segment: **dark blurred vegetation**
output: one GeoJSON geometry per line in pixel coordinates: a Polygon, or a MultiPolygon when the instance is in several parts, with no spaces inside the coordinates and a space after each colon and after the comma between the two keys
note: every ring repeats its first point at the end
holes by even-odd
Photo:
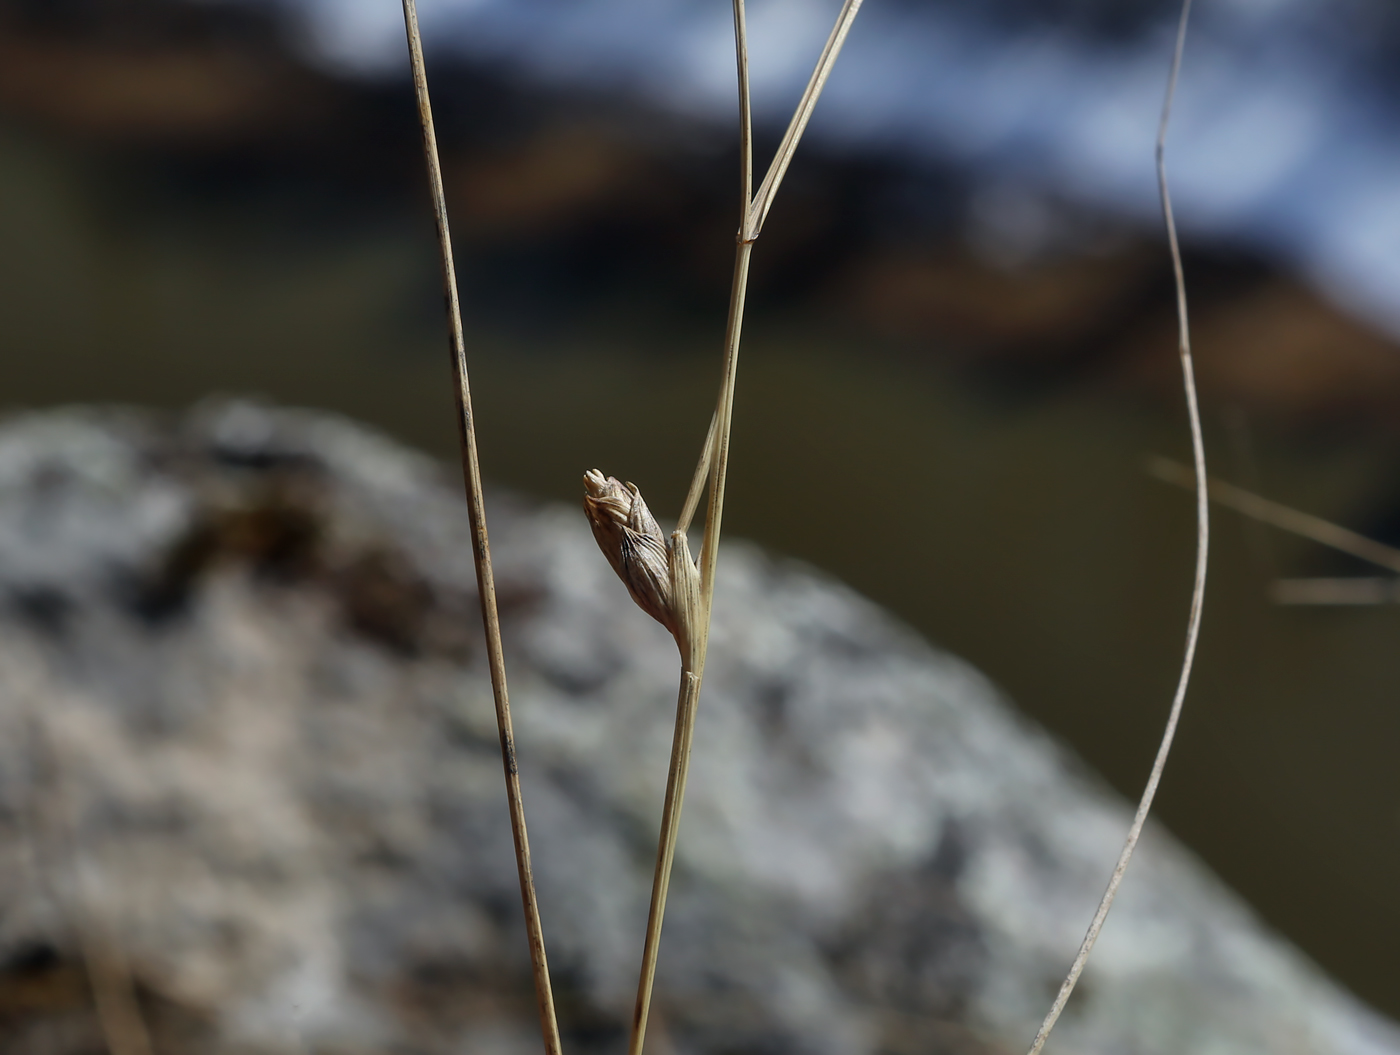
{"type": "MultiPolygon", "coordinates": [[[[1189,498],[1145,477],[1147,455],[1187,453],[1166,254],[1157,233],[1063,207],[1067,238],[1027,256],[968,223],[978,189],[958,170],[915,169],[892,157],[841,157],[804,146],[756,252],[750,330],[740,377],[729,529],[827,568],[986,671],[1029,713],[1067,739],[1124,794],[1137,795],[1163,721],[1181,650],[1193,542],[1189,498]]],[[[352,413],[449,459],[455,452],[439,282],[412,103],[406,84],[341,81],[298,62],[278,26],[255,8],[163,0],[9,0],[0,7],[0,379],[5,407],[116,400],[175,407],[214,392],[251,392],[352,413]]],[[[498,483],[574,502],[581,472],[593,465],[641,484],[657,513],[674,515],[706,422],[717,370],[737,192],[732,134],[647,111],[634,100],[545,93],[494,69],[431,67],[467,309],[484,465],[498,483]]],[[[1376,1006],[1400,1015],[1400,969],[1391,951],[1400,933],[1400,799],[1393,760],[1400,737],[1400,614],[1392,607],[1285,609],[1267,599],[1276,576],[1371,574],[1366,568],[1218,511],[1201,659],[1159,815],[1271,921],[1376,1006]]],[[[1220,476],[1392,543],[1400,541],[1399,348],[1267,260],[1228,245],[1190,245],[1187,263],[1210,456],[1220,476]]]]}

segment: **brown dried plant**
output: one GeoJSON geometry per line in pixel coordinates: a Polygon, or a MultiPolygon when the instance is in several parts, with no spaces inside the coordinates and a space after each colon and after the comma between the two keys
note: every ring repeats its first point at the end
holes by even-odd
{"type": "Polygon", "coordinates": [[[627,1055],[640,1055],[644,1044],[661,933],[687,779],[695,719],[707,653],[729,453],[734,390],[751,253],[805,128],[862,1],[845,0],[777,151],[756,193],[752,188],[753,148],[745,0],[733,0],[740,125],[741,210],[726,332],[723,368],[718,400],[677,526],[666,541],[636,487],[592,469],[584,475],[584,506],[599,545],[637,603],[672,632],[680,652],[681,670],[676,719],[638,988],[627,1055]],[[708,502],[699,566],[691,556],[686,535],[707,486],[708,502]]]}
{"type": "MultiPolygon", "coordinates": [[[[708,643],[729,453],[734,390],[751,253],[818,98],[862,1],[846,0],[775,155],[756,193],[751,182],[753,145],[744,0],[733,0],[739,99],[742,201],[718,401],[677,526],[667,539],[636,487],[592,469],[584,475],[584,508],[599,546],[637,604],[673,634],[680,653],[681,673],[676,720],[637,995],[627,1055],[642,1053],[708,643]],[[703,494],[709,495],[699,563],[690,554],[687,533],[703,494]]],[[[414,0],[402,0],[442,259],[451,336],[463,465],[513,834],[542,1029],[547,1055],[559,1055],[560,1044],[534,887],[513,739],[471,407],[464,342],[444,196],[414,0]]],[[[1165,140],[1183,53],[1191,0],[1183,0],[1156,146],[1157,176],[1175,279],[1180,358],[1193,448],[1197,515],[1197,557],[1182,667],[1165,729],[1150,775],[1111,878],[1069,971],[1029,1051],[1039,1053],[1070,997],[1111,907],[1150,810],[1174,737],[1190,680],[1202,614],[1209,535],[1207,477],[1191,351],[1183,269],[1165,170],[1165,140]]]]}

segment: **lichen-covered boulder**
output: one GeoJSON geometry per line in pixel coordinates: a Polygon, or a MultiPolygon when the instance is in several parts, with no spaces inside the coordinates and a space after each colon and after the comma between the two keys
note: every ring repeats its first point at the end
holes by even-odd
{"type": "MultiPolygon", "coordinates": [[[[0,1027],[6,1055],[84,1055],[106,1049],[91,991],[105,999],[107,1029],[145,1028],[158,1055],[510,1055],[539,1049],[465,515],[455,474],[339,418],[236,403],[205,406],[178,422],[117,411],[65,410],[10,419],[0,427],[0,1027]]],[[[1129,823],[1127,809],[963,663],[934,650],[869,603],[811,570],[733,543],[723,550],[713,637],[663,947],[649,1050],[697,1055],[1015,1053],[1027,1043],[1077,945],[1129,823]]],[[[631,1006],[670,740],[678,666],[670,636],[634,606],[593,543],[581,512],[496,497],[489,509],[526,807],[566,1049],[572,1053],[620,1051],[631,1006]]],[[[1097,951],[1049,1050],[1087,1055],[1400,1055],[1400,1036],[1277,938],[1166,834],[1149,829],[1097,951]]]]}

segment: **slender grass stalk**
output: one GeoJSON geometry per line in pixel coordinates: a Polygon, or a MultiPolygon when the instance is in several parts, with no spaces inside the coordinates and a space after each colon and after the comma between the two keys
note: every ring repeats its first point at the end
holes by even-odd
{"type": "Polygon", "coordinates": [[[1355,606],[1400,604],[1400,579],[1393,577],[1348,577],[1338,578],[1276,579],[1271,585],[1270,596],[1274,603],[1282,605],[1355,606]]]}
{"type": "Polygon", "coordinates": [[[513,736],[500,627],[485,514],[465,351],[465,345],[442,177],[429,96],[415,0],[402,0],[410,57],[441,254],[446,305],[449,324],[461,452],[471,528],[473,550],[502,755],[508,804],[542,1035],[547,1055],[560,1055],[561,1047],[535,888],[513,736]]]}
{"type": "Polygon", "coordinates": [[[643,1049],[649,1015],[662,926],[674,858],[682,802],[689,769],[690,751],[700,691],[700,673],[693,669],[694,662],[686,662],[682,671],[677,707],[677,714],[663,808],[663,817],[645,935],[641,970],[628,1047],[628,1055],[640,1055],[643,1049]]]}
{"type": "MultiPolygon", "coordinates": [[[[862,4],[862,0],[845,0],[807,86],[763,181],[750,206],[746,222],[752,238],[756,238],[765,221],[775,195],[788,167],[822,90],[838,56],[851,26],[862,4]]],[[[741,75],[746,79],[746,71],[741,75]]]]}
{"type": "Polygon", "coordinates": [[[110,1055],[153,1055],[153,1050],[138,1000],[130,964],[120,943],[105,925],[89,909],[79,909],[79,915],[85,918],[79,929],[79,940],[92,991],[99,1022],[110,1055]]]}
{"type": "MultiPolygon", "coordinates": [[[[1400,550],[1318,517],[1292,508],[1216,478],[1207,480],[1209,497],[1217,503],[1258,521],[1347,554],[1400,574],[1400,550]]],[[[1165,458],[1154,458],[1149,462],[1148,471],[1158,479],[1189,488],[1196,487],[1196,477],[1190,468],[1165,458]]]]}
{"type": "Polygon", "coordinates": [[[130,961],[98,895],[99,884],[80,845],[78,813],[71,792],[70,774],[73,768],[61,738],[56,734],[41,706],[34,706],[30,720],[36,756],[47,762],[47,786],[40,798],[33,822],[38,850],[59,857],[72,878],[69,889],[55,891],[72,926],[90,986],[99,1028],[109,1055],[152,1055],[153,1048],[140,1005],[130,961]]]}
{"type": "Polygon", "coordinates": [[[1073,991],[1102,928],[1142,832],[1171,749],[1190,680],[1199,634],[1205,590],[1209,536],[1209,507],[1203,437],[1193,367],[1184,273],[1165,167],[1165,141],[1184,50],[1191,0],[1183,0],[1156,142],[1156,167],[1161,203],[1174,272],[1179,336],[1179,352],[1192,442],[1195,471],[1197,528],[1196,563],[1183,660],[1167,723],[1144,790],[1124,844],[1104,894],[1067,975],[1030,1048],[1029,1055],[1038,1055],[1073,991]]]}
{"type": "MultiPolygon", "coordinates": [[[[698,594],[690,607],[686,634],[677,634],[682,663],[677,712],[639,983],[628,1050],[629,1055],[640,1055],[643,1049],[665,908],[689,766],[696,713],[707,650],[728,457],[733,395],[749,261],[753,242],[740,240],[737,247],[726,344],[725,366],[719,402],[709,430],[696,479],[710,482],[706,525],[699,568],[698,594]]],[[[686,519],[672,532],[670,551],[689,563],[690,558],[685,532],[698,500],[699,488],[692,485],[695,501],[688,498],[686,519]]],[[[686,569],[675,576],[674,582],[689,574],[686,569]]]]}
{"type": "Polygon", "coordinates": [[[601,547],[640,605],[674,633],[682,659],[676,719],[638,987],[628,1047],[628,1055],[642,1055],[665,911],[689,766],[696,714],[707,653],[729,456],[734,393],[752,247],[862,0],[846,0],[781,143],[756,195],[753,190],[753,145],[745,0],[733,0],[740,125],[740,218],[726,330],[723,368],[717,403],[676,529],[666,544],[636,488],[594,471],[585,475],[585,507],[601,547]],[[698,568],[691,557],[686,534],[708,483],[706,522],[698,568]],[[661,567],[661,551],[667,553],[667,566],[661,567]]]}

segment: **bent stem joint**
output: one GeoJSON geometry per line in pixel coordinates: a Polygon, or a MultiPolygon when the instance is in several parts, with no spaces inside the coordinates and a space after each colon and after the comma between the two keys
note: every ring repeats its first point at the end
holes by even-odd
{"type": "Polygon", "coordinates": [[[741,210],[725,339],[724,365],[717,403],[676,529],[665,543],[637,488],[594,470],[585,475],[585,508],[598,543],[638,604],[672,632],[682,656],[676,720],[638,989],[628,1055],[641,1055],[651,1001],[661,931],[689,765],[695,718],[707,653],[729,454],[735,380],[752,248],[862,0],[846,0],[776,154],[756,194],[752,186],[753,149],[745,8],[743,0],[733,0],[740,121],[741,210]],[[690,554],[686,534],[708,484],[706,522],[698,567],[690,554]]]}

